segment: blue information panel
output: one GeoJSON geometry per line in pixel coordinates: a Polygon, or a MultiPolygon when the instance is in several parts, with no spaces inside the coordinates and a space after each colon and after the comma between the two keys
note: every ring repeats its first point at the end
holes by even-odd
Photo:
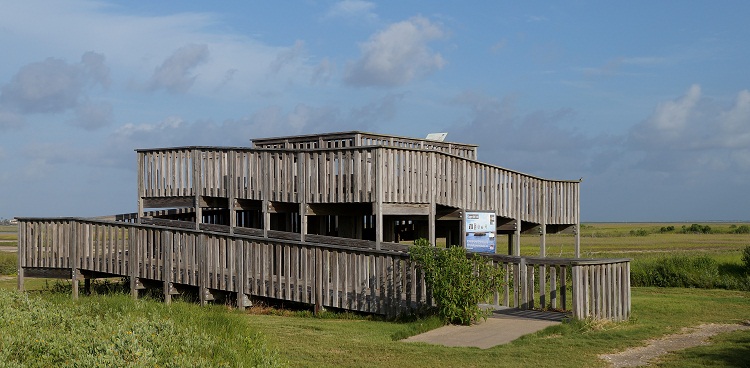
{"type": "Polygon", "coordinates": [[[465,221],[466,249],[469,251],[478,252],[495,253],[496,245],[496,222],[495,213],[491,212],[465,212],[465,221]]]}

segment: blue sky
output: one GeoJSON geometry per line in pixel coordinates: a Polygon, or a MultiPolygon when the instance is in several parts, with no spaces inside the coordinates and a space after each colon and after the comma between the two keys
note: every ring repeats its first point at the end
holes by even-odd
{"type": "Polygon", "coordinates": [[[750,221],[750,29],[746,22],[750,1],[648,1],[614,2],[590,1],[551,2],[309,1],[293,2],[180,2],[0,1],[0,44],[4,50],[0,67],[0,218],[19,216],[93,216],[131,212],[136,209],[136,148],[194,145],[247,146],[251,138],[353,130],[416,137],[443,130],[451,141],[479,144],[479,160],[546,178],[583,180],[581,190],[582,221],[750,221]]]}

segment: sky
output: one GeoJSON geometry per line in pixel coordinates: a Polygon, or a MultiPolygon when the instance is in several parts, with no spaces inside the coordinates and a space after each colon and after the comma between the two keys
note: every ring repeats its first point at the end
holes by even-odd
{"type": "Polygon", "coordinates": [[[222,1],[0,1],[0,217],[97,216],[134,212],[137,208],[135,149],[194,145],[249,146],[252,138],[355,130],[420,138],[432,132],[448,132],[447,141],[479,144],[479,160],[544,178],[581,181],[581,220],[587,222],[750,221],[750,29],[747,25],[750,1],[471,1],[222,1]]]}

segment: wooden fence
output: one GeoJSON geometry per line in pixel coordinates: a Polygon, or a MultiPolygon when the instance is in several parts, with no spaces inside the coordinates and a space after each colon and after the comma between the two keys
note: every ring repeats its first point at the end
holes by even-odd
{"type": "Polygon", "coordinates": [[[578,224],[579,181],[560,181],[543,179],[447,153],[414,149],[372,146],[304,150],[195,147],[138,150],[139,196],[143,198],[158,198],[202,196],[303,203],[375,203],[380,197],[383,203],[430,203],[464,209],[495,211],[498,216],[541,224],[578,224]]]}
{"type": "MultiPolygon", "coordinates": [[[[215,292],[233,293],[240,307],[246,306],[246,298],[263,297],[391,316],[409,312],[433,304],[421,273],[411,262],[404,246],[395,244],[377,251],[370,242],[310,235],[307,242],[285,239],[282,232],[271,233],[267,238],[244,234],[238,227],[233,235],[226,233],[223,226],[209,225],[200,231],[176,227],[74,218],[37,219],[19,218],[18,278],[22,290],[24,277],[57,277],[73,279],[103,277],[129,277],[134,297],[143,280],[162,282],[165,300],[169,301],[178,288],[187,286],[198,288],[201,303],[206,303],[215,292]]],[[[569,311],[577,318],[624,320],[630,316],[629,260],[623,259],[599,260],[542,258],[490,255],[494,264],[505,270],[506,284],[494,295],[494,304],[523,309],[549,309],[569,311]]],[[[78,283],[74,281],[74,296],[78,295],[78,283]]]]}

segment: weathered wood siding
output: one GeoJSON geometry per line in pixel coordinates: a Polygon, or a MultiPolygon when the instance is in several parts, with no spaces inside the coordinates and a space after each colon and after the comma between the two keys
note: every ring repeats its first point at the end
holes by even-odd
{"type": "Polygon", "coordinates": [[[445,153],[403,148],[379,147],[352,147],[306,150],[272,149],[218,148],[193,147],[174,149],[139,150],[140,196],[144,198],[163,198],[195,195],[196,191],[202,196],[301,203],[371,203],[376,201],[377,183],[381,183],[382,203],[434,203],[457,208],[495,211],[498,216],[540,224],[578,224],[579,182],[547,180],[445,153]],[[430,188],[434,182],[434,195],[430,188]],[[301,196],[300,185],[305,189],[301,196]]]}
{"type": "MultiPolygon", "coordinates": [[[[131,280],[146,279],[164,282],[165,297],[168,301],[174,284],[198,287],[202,296],[211,290],[278,299],[385,315],[397,315],[432,303],[421,273],[410,261],[405,247],[394,244],[390,250],[376,250],[372,242],[309,235],[307,239],[316,243],[285,239],[281,232],[275,232],[276,238],[226,233],[228,226],[206,225],[201,230],[85,219],[64,218],[60,219],[19,219],[19,288],[25,275],[38,275],[42,271],[61,270],[71,277],[88,272],[103,276],[128,276],[131,280]]],[[[589,259],[563,259],[489,255],[496,267],[504,268],[506,279],[505,285],[494,293],[494,304],[525,309],[544,309],[569,310],[577,318],[624,320],[630,317],[630,272],[628,259],[593,260],[589,259]]]]}

